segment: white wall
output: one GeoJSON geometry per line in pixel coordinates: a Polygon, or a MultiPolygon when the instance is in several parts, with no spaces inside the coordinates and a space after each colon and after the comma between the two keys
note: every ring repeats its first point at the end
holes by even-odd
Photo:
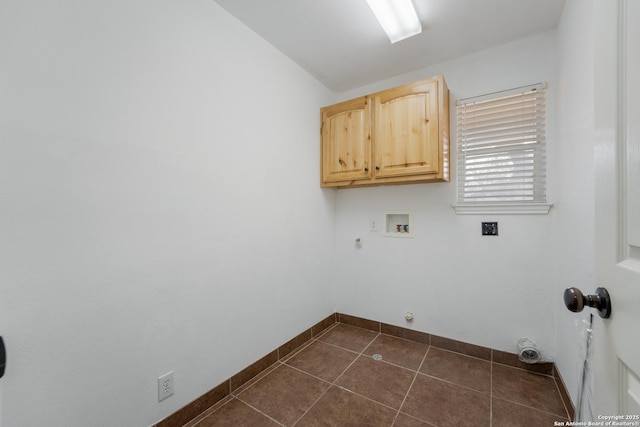
{"type": "MultiPolygon", "coordinates": [[[[592,293],[598,285],[594,281],[594,235],[595,231],[594,210],[594,59],[594,21],[592,1],[567,0],[558,30],[558,66],[559,74],[558,101],[558,145],[556,154],[559,165],[557,179],[560,193],[562,197],[557,206],[553,229],[556,266],[554,281],[555,294],[560,296],[566,287],[575,286],[586,292],[592,293]]],[[[554,298],[557,321],[556,335],[557,345],[557,365],[572,397],[576,401],[579,379],[583,362],[584,341],[583,332],[586,326],[583,321],[591,310],[586,310],[580,314],[571,313],[563,306],[561,298],[554,298]]]]}
{"type": "Polygon", "coordinates": [[[0,304],[0,331],[8,347],[8,364],[0,395],[3,426],[147,426],[163,418],[334,311],[327,287],[333,267],[334,192],[319,189],[318,109],[334,99],[328,90],[210,0],[10,1],[0,3],[0,304]],[[176,395],[158,404],[156,377],[174,369],[176,395]]]}
{"type": "Polygon", "coordinates": [[[577,320],[561,307],[561,288],[592,280],[592,183],[577,176],[591,173],[591,136],[583,125],[593,106],[576,95],[590,81],[590,11],[577,1],[568,1],[559,32],[548,32],[334,96],[329,91],[211,1],[10,1],[0,3],[0,292],[0,330],[10,351],[7,374],[0,382],[0,419],[4,426],[146,426],[171,413],[334,310],[509,351],[520,336],[532,337],[550,357],[555,358],[573,394],[577,320]],[[455,100],[541,81],[548,81],[549,200],[555,204],[549,216],[456,216],[450,206],[455,202],[455,176],[452,182],[344,190],[319,189],[318,108],[323,105],[441,73],[451,88],[452,138],[455,142],[455,100]],[[385,210],[413,209],[415,239],[392,239],[369,231],[370,218],[380,223],[385,210]],[[176,395],[158,404],[155,378],[172,369],[176,374],[176,395]],[[500,237],[480,237],[480,222],[498,220],[500,237]],[[417,315],[412,325],[403,320],[407,309],[417,315]],[[358,236],[363,248],[353,247],[358,236]],[[579,161],[568,161],[575,151],[579,161]]]}
{"type": "MultiPolygon", "coordinates": [[[[555,209],[548,215],[478,216],[456,215],[451,206],[456,201],[455,176],[450,183],[444,183],[337,190],[336,249],[340,282],[334,291],[339,311],[514,353],[517,338],[531,337],[549,357],[555,356],[554,305],[549,303],[549,298],[560,298],[554,294],[551,232],[555,209]],[[385,211],[413,209],[415,239],[385,238],[381,232],[369,232],[369,219],[376,219],[381,223],[385,211]],[[482,221],[499,221],[499,237],[480,236],[482,221]],[[413,323],[406,323],[403,316],[407,310],[416,314],[413,323]],[[354,248],[353,240],[359,236],[362,240],[362,249],[354,248]]],[[[549,200],[555,203],[562,199],[554,187],[559,167],[553,157],[553,147],[559,143],[556,134],[556,32],[549,32],[460,58],[342,94],[344,99],[438,74],[444,75],[450,89],[452,142],[455,142],[455,102],[459,99],[544,81],[549,84],[547,140],[550,149],[549,200]]],[[[455,172],[455,146],[451,153],[455,172]]]]}

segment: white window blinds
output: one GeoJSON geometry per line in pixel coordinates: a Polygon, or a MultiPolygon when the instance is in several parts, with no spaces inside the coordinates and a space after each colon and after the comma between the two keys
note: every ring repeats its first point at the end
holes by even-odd
{"type": "Polygon", "coordinates": [[[545,101],[545,83],[479,97],[460,100],[457,104],[457,133],[458,203],[464,204],[475,203],[518,203],[529,202],[546,203],[545,101]]]}

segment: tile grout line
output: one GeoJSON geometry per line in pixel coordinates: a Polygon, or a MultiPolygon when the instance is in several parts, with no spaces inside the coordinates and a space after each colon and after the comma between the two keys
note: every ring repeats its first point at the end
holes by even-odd
{"type": "Polygon", "coordinates": [[[312,333],[312,339],[316,339],[316,340],[325,335],[335,328],[339,323],[337,322],[335,322],[319,332],[314,336],[312,333]]]}
{"type": "Polygon", "coordinates": [[[181,427],[195,427],[215,412],[225,406],[235,398],[229,394],[222,399],[218,402],[210,407],[188,422],[181,427]]]}
{"type": "Polygon", "coordinates": [[[284,357],[278,359],[279,362],[284,363],[297,355],[303,351],[316,342],[318,340],[312,337],[307,341],[292,351],[284,357]]]}
{"type": "MultiPolygon", "coordinates": [[[[456,354],[456,355],[460,355],[478,360],[486,362],[492,362],[492,357],[489,359],[484,358],[464,353],[459,352],[445,348],[434,346],[432,347],[434,347],[441,351],[456,354]]],[[[507,365],[503,365],[506,366],[512,367],[514,366],[507,365]]],[[[519,369],[521,368],[517,368],[515,369],[519,369]]]]}
{"type": "Polygon", "coordinates": [[[447,384],[456,386],[469,391],[476,392],[474,393],[486,394],[490,397],[491,397],[491,393],[486,393],[477,389],[472,388],[468,386],[464,385],[432,375],[426,373],[418,372],[418,374],[447,384]]]}
{"type": "MultiPolygon", "coordinates": [[[[273,418],[250,404],[239,397],[240,394],[245,391],[254,386],[282,366],[286,366],[304,374],[310,376],[323,382],[328,383],[326,380],[322,379],[291,365],[285,362],[291,359],[319,340],[317,339],[330,331],[335,326],[327,327],[326,331],[322,331],[318,338],[312,336],[310,339],[282,359],[279,358],[277,362],[278,366],[272,369],[273,365],[265,370],[271,370],[260,378],[256,380],[245,388],[239,387],[236,391],[242,388],[242,389],[238,394],[230,393],[230,396],[245,404],[254,410],[272,420],[281,426],[286,426],[273,418]]],[[[304,416],[330,388],[332,384],[330,383],[326,390],[312,404],[292,425],[297,424],[304,416]]]]}
{"type": "MultiPolygon", "coordinates": [[[[557,417],[559,416],[562,417],[563,415],[558,414],[554,413],[535,407],[519,402],[514,401],[506,398],[501,397],[499,398],[494,398],[507,402],[532,410],[557,417]]],[[[551,375],[552,380],[553,379],[555,387],[564,410],[566,414],[566,418],[570,420],[568,413],[567,408],[561,393],[560,393],[558,384],[554,375],[551,375]]],[[[546,377],[551,377],[548,375],[504,364],[497,362],[494,363],[510,368],[516,369],[535,375],[546,377]]],[[[491,371],[492,369],[491,382],[491,418],[492,422],[493,414],[493,399],[494,401],[493,392],[493,372],[494,364],[492,361],[491,371]]],[[[493,355],[493,349],[492,352],[493,355]]]]}
{"type": "Polygon", "coordinates": [[[318,342],[335,348],[353,353],[357,355],[361,355],[358,352],[338,345],[326,342],[321,340],[317,340],[318,342]]]}
{"type": "MultiPolygon", "coordinates": [[[[396,410],[396,415],[392,424],[392,427],[396,422],[410,392],[420,372],[420,370],[425,362],[428,354],[431,348],[430,344],[415,372],[414,376],[410,385],[397,411],[396,410]]],[[[415,418],[418,419],[420,418],[415,418]]]]}
{"type": "MultiPolygon", "coordinates": [[[[317,403],[331,388],[333,386],[335,386],[353,393],[352,391],[343,388],[336,384],[339,378],[341,378],[344,374],[358,359],[363,353],[375,340],[380,334],[379,331],[374,338],[366,345],[360,353],[350,350],[349,351],[357,354],[353,361],[331,382],[327,388],[304,412],[291,426],[295,426],[317,403]]],[[[327,381],[289,365],[287,365],[297,370],[313,377],[321,380],[324,382],[329,382],[327,381]]],[[[348,350],[335,344],[334,347],[345,350],[348,350]]],[[[355,393],[357,396],[361,396],[359,394],[355,393]]],[[[332,344],[322,342],[325,344],[332,344]]]]}
{"type": "Polygon", "coordinates": [[[301,373],[312,377],[313,378],[328,384],[326,390],[322,392],[318,398],[302,413],[298,419],[296,419],[292,426],[295,426],[315,405],[327,392],[333,384],[326,380],[322,378],[316,376],[297,367],[288,364],[285,362],[282,364],[301,373]]]}
{"type": "MultiPolygon", "coordinates": [[[[316,337],[312,336],[308,341],[286,357],[285,360],[278,360],[280,365],[284,365],[297,371],[329,384],[327,388],[292,425],[295,426],[327,392],[335,383],[340,376],[356,361],[360,354],[342,347],[322,341],[318,339],[325,335],[335,328],[340,322],[336,322],[324,330],[316,337]],[[285,363],[316,342],[328,345],[357,354],[354,360],[332,383],[287,363],[285,363]]],[[[262,414],[262,412],[247,403],[237,396],[233,396],[236,398],[262,414]]],[[[276,369],[274,369],[259,380],[247,387],[247,389],[253,386],[276,369]]],[[[279,421],[278,424],[282,425],[279,421]]]]}
{"type": "Polygon", "coordinates": [[[567,416],[566,418],[571,421],[571,417],[569,415],[569,411],[566,403],[562,393],[560,389],[560,387],[557,381],[562,379],[559,377],[556,378],[555,371],[555,365],[554,367],[554,375],[553,375],[555,386],[556,384],[556,389],[559,395],[567,416]]]}
{"type": "MultiPolygon", "coordinates": [[[[396,364],[392,362],[387,361],[387,360],[382,359],[377,362],[381,362],[391,366],[399,368],[404,370],[408,370],[412,372],[418,372],[417,368],[416,370],[415,370],[408,367],[396,364]]],[[[361,355],[363,356],[372,359],[373,359],[373,357],[365,354],[361,355]]]]}
{"type": "MultiPolygon", "coordinates": [[[[340,375],[338,375],[332,384],[337,386],[337,384],[335,384],[345,373],[360,357],[361,356],[363,356],[365,350],[370,347],[372,343],[376,340],[380,333],[378,332],[374,338],[361,350],[353,361],[344,369],[340,375]]],[[[343,348],[338,346],[337,346],[339,348],[343,348]]],[[[374,332],[376,331],[371,331],[374,332]]]]}
{"type": "MultiPolygon", "coordinates": [[[[323,379],[302,370],[294,366],[287,363],[290,360],[313,344],[319,342],[326,344],[318,339],[327,334],[337,326],[340,322],[335,322],[315,336],[311,333],[311,337],[308,341],[286,357],[286,359],[281,361],[282,364],[288,367],[317,379],[326,383],[327,381],[323,379]]],[[[327,392],[332,387],[330,382],[329,385],[325,391],[317,398],[291,426],[295,426],[306,414],[327,392]]]]}
{"type": "MultiPolygon", "coordinates": [[[[365,399],[369,401],[393,410],[397,413],[391,426],[394,425],[406,398],[408,396],[408,392],[411,388],[416,378],[430,348],[431,348],[430,344],[427,344],[427,350],[424,355],[418,368],[414,371],[412,369],[383,360],[380,361],[389,365],[415,372],[415,374],[411,384],[408,389],[407,393],[405,396],[398,409],[396,409],[384,403],[375,400],[351,390],[335,384],[338,380],[358,359],[361,356],[372,358],[364,353],[380,335],[387,335],[396,338],[403,339],[403,338],[382,333],[381,329],[374,338],[369,343],[358,355],[354,361],[336,378],[333,385],[354,395],[365,399]]],[[[408,415],[409,416],[414,419],[422,421],[418,418],[408,415]]],[[[347,349],[336,345],[336,347],[345,350],[347,349]]],[[[410,341],[416,342],[416,341],[404,339],[410,341]]],[[[346,325],[350,327],[354,325],[346,325]]]]}
{"type": "Polygon", "coordinates": [[[550,412],[537,408],[518,402],[503,398],[495,398],[499,400],[500,400],[531,410],[545,414],[556,417],[563,417],[562,415],[550,412]]]}
{"type": "Polygon", "coordinates": [[[492,348],[491,352],[490,369],[490,388],[489,395],[490,399],[489,404],[489,426],[492,427],[493,425],[493,379],[494,357],[494,352],[492,348]]]}
{"type": "Polygon", "coordinates": [[[509,368],[514,369],[534,375],[553,378],[555,379],[553,375],[551,375],[539,372],[534,371],[519,367],[499,362],[493,362],[493,363],[509,368]]]}
{"type": "Polygon", "coordinates": [[[228,397],[235,398],[244,403],[249,404],[238,397],[243,392],[252,387],[280,367],[285,364],[285,360],[288,360],[298,354],[316,341],[320,337],[324,335],[334,328],[339,323],[335,322],[322,330],[315,336],[311,332],[311,337],[298,347],[282,358],[280,356],[280,348],[276,348],[277,355],[276,353],[277,360],[272,364],[257,374],[235,389],[231,391],[231,383],[230,386],[228,397]]]}
{"type": "Polygon", "coordinates": [[[268,418],[276,423],[281,426],[285,427],[286,425],[282,423],[265,413],[260,410],[249,403],[243,400],[236,396],[235,399],[236,399],[249,407],[253,410],[268,418]]]}
{"type": "Polygon", "coordinates": [[[230,391],[229,396],[236,397],[236,398],[242,393],[255,385],[261,381],[274,371],[283,365],[283,361],[278,360],[272,364],[256,375],[249,380],[244,383],[240,386],[236,387],[233,391],[230,391]]]}
{"type": "Polygon", "coordinates": [[[333,385],[333,383],[310,373],[303,370],[297,367],[288,364],[284,364],[288,367],[306,375],[310,376],[315,379],[319,380],[325,383],[329,384],[329,386],[333,385]]]}
{"type": "MultiPolygon", "coordinates": [[[[491,354],[491,377],[490,382],[491,386],[490,391],[490,425],[493,426],[493,409],[494,403],[493,388],[494,366],[495,364],[499,364],[506,367],[520,370],[528,373],[542,376],[549,377],[549,375],[544,374],[537,372],[513,366],[500,363],[494,361],[494,352],[492,349],[491,354]]],[[[528,405],[503,398],[500,398],[501,400],[532,410],[554,416],[559,416],[559,414],[554,414],[528,405]]],[[[566,406],[559,391],[555,376],[551,375],[554,381],[555,386],[566,413],[566,406]]]]}
{"type": "MultiPolygon", "coordinates": [[[[278,359],[275,363],[266,369],[267,373],[261,372],[265,374],[250,384],[244,384],[229,395],[233,399],[231,399],[219,408],[216,409],[216,411],[230,402],[234,399],[236,399],[249,407],[253,410],[263,415],[282,427],[286,427],[286,425],[260,410],[241,398],[240,394],[254,386],[267,377],[277,369],[283,366],[289,367],[326,383],[327,381],[301,370],[286,363],[284,360],[278,359]],[[275,368],[272,366],[279,364],[275,368]],[[241,391],[236,394],[237,390],[241,391]]],[[[287,361],[308,347],[318,339],[313,337],[285,357],[287,361]]],[[[293,425],[295,425],[306,413],[326,392],[330,388],[331,384],[322,394],[302,415],[293,425]]]]}

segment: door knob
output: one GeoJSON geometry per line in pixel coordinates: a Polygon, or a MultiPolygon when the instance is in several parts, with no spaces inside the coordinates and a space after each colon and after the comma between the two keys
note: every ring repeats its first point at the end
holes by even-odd
{"type": "Polygon", "coordinates": [[[611,314],[611,300],[608,291],[604,288],[601,287],[597,288],[594,295],[584,295],[578,288],[573,287],[565,289],[564,293],[564,301],[565,305],[570,311],[579,312],[583,310],[584,306],[595,308],[602,318],[609,318],[611,314]]]}
{"type": "Polygon", "coordinates": [[[6,361],[6,352],[4,342],[1,336],[0,337],[0,379],[3,375],[4,376],[6,361]]]}

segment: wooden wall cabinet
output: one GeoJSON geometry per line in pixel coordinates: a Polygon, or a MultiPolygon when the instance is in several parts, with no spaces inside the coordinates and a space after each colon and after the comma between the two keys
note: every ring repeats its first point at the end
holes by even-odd
{"type": "Polygon", "coordinates": [[[321,186],[342,188],[377,185],[449,181],[449,92],[443,77],[437,77],[412,83],[325,107],[321,109],[321,186]]]}

